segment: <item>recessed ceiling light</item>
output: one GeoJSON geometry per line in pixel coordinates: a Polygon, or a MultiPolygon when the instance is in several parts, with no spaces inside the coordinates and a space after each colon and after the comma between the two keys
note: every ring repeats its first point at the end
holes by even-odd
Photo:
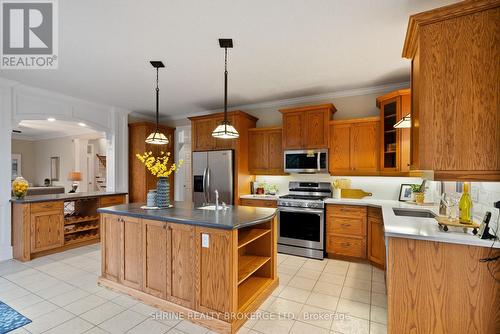
{"type": "Polygon", "coordinates": [[[48,120],[46,121],[52,122],[56,121],[56,119],[52,117],[50,117],[46,119],[48,120]]]}
{"type": "Polygon", "coordinates": [[[84,124],[86,123],[80,122],[77,124],[82,127],[86,127],[88,125],[84,124]]]}

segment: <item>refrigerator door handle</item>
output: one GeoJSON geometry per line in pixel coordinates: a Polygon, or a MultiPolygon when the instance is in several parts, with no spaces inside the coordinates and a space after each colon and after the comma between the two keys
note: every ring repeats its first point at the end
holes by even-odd
{"type": "Polygon", "coordinates": [[[208,203],[207,194],[207,183],[208,167],[204,169],[203,176],[203,190],[204,200],[204,204],[206,204],[208,203]]]}
{"type": "Polygon", "coordinates": [[[207,203],[211,203],[211,199],[210,186],[210,176],[211,172],[209,168],[207,166],[207,185],[206,189],[207,195],[207,203]]]}

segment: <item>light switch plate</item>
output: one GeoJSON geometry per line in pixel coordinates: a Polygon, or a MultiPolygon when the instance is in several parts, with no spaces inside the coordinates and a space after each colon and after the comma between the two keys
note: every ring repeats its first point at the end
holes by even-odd
{"type": "Polygon", "coordinates": [[[205,248],[209,248],[209,234],[207,234],[203,233],[202,236],[202,247],[205,248]]]}

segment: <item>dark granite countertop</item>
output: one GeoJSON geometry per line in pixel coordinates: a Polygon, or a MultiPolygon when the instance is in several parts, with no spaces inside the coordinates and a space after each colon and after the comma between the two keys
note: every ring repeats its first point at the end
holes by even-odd
{"type": "Polygon", "coordinates": [[[37,195],[27,196],[23,199],[11,198],[10,202],[17,203],[27,203],[44,202],[51,201],[70,200],[75,199],[96,197],[118,195],[126,195],[127,192],[79,192],[75,193],[54,194],[46,195],[37,195]]]}
{"type": "Polygon", "coordinates": [[[232,230],[261,223],[271,219],[277,214],[277,209],[242,206],[228,206],[226,210],[204,210],[195,207],[193,203],[187,202],[174,202],[173,207],[166,209],[148,210],[140,209],[145,203],[132,203],[97,209],[99,213],[103,213],[120,215],[146,219],[193,225],[232,230]]]}

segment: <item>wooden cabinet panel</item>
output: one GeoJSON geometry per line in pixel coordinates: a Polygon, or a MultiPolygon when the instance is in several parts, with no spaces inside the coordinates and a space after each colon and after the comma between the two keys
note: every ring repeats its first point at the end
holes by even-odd
{"type": "Polygon", "coordinates": [[[99,207],[106,207],[110,206],[119,205],[125,203],[125,195],[116,195],[112,196],[104,196],[100,197],[99,201],[99,207]]]}
{"type": "Polygon", "coordinates": [[[240,200],[240,205],[245,206],[261,207],[276,208],[277,206],[277,201],[275,200],[255,199],[251,199],[243,198],[241,199],[240,200]]]}
{"type": "Polygon", "coordinates": [[[234,274],[231,269],[233,255],[231,250],[232,240],[232,231],[224,231],[219,229],[215,229],[196,227],[196,265],[196,292],[197,296],[196,305],[196,310],[203,312],[227,312],[231,311],[232,289],[232,285],[235,284],[234,279],[231,278],[234,274]],[[202,247],[202,235],[208,235],[208,247],[202,247]]]}
{"type": "Polygon", "coordinates": [[[350,124],[341,124],[337,125],[331,125],[330,136],[329,159],[329,169],[330,173],[334,173],[337,171],[347,171],[351,170],[350,156],[351,152],[350,145],[350,124]]]}
{"type": "Polygon", "coordinates": [[[195,264],[194,260],[195,254],[195,246],[194,242],[195,236],[195,229],[193,226],[178,224],[174,224],[168,223],[168,267],[167,271],[168,275],[167,284],[167,300],[171,301],[189,308],[194,308],[195,292],[193,288],[195,280],[195,264]]]}
{"type": "Polygon", "coordinates": [[[119,281],[121,266],[121,246],[122,224],[121,217],[114,215],[101,215],[101,219],[102,261],[102,275],[108,279],[117,282],[119,281]]]}
{"type": "Polygon", "coordinates": [[[337,217],[333,217],[332,222],[329,226],[328,232],[339,234],[353,235],[358,236],[366,236],[366,218],[355,218],[337,217]]]}
{"type": "Polygon", "coordinates": [[[379,136],[379,124],[376,122],[367,122],[363,123],[356,123],[351,126],[350,133],[350,146],[351,150],[350,155],[351,168],[356,171],[377,171],[379,166],[379,156],[378,152],[379,146],[378,140],[379,136]]]}
{"type": "Polygon", "coordinates": [[[305,112],[305,124],[306,128],[305,135],[305,148],[328,148],[329,128],[330,113],[329,110],[313,110],[305,112]]]}
{"type": "Polygon", "coordinates": [[[385,243],[383,223],[381,219],[372,217],[368,217],[368,256],[369,260],[383,268],[385,268],[385,243]]]}
{"type": "Polygon", "coordinates": [[[278,174],[283,173],[284,169],[283,165],[284,161],[283,153],[282,128],[270,131],[269,130],[268,137],[269,141],[268,150],[268,170],[273,173],[278,174]]]}
{"type": "Polygon", "coordinates": [[[192,122],[192,151],[202,151],[213,150],[215,147],[215,138],[211,134],[215,128],[216,124],[215,119],[201,119],[192,122]]]}
{"type": "Polygon", "coordinates": [[[167,298],[167,250],[169,246],[167,236],[167,223],[158,221],[147,220],[143,220],[142,226],[143,230],[143,285],[144,283],[143,289],[146,293],[165,299],[167,298]]]}
{"type": "Polygon", "coordinates": [[[283,115],[283,149],[314,149],[328,148],[329,142],[329,122],[332,115],[336,110],[333,104],[318,105],[279,110],[283,115]]]}
{"type": "Polygon", "coordinates": [[[62,214],[62,211],[64,207],[64,202],[62,201],[49,201],[51,202],[46,202],[32,203],[30,206],[30,212],[33,213],[42,213],[50,211],[60,211],[62,214]]]}
{"type": "Polygon", "coordinates": [[[336,235],[330,235],[327,239],[327,251],[329,248],[331,252],[337,255],[353,257],[360,258],[362,259],[366,258],[366,242],[364,238],[360,238],[348,237],[336,235]]]}
{"type": "Polygon", "coordinates": [[[498,2],[477,1],[464,2],[411,16],[403,53],[403,57],[412,59],[412,88],[416,94],[412,96],[412,142],[411,149],[412,170],[434,170],[434,180],[475,180],[500,181],[500,115],[498,111],[500,91],[498,83],[498,75],[500,68],[498,57],[500,50],[498,22],[500,21],[500,7],[498,2]]]}
{"type": "Polygon", "coordinates": [[[281,128],[255,128],[249,130],[249,142],[248,146],[249,172],[253,174],[260,175],[283,174],[283,160],[282,137],[282,132],[281,128]]]}
{"type": "Polygon", "coordinates": [[[142,289],[143,264],[142,247],[142,228],[141,220],[133,217],[122,217],[121,242],[121,256],[122,254],[120,279],[121,283],[130,287],[137,289],[142,289]]]}
{"type": "Polygon", "coordinates": [[[304,112],[296,112],[292,113],[288,113],[283,115],[283,149],[299,149],[304,148],[304,131],[305,127],[304,120],[304,112]]]}
{"type": "Polygon", "coordinates": [[[363,206],[345,205],[328,205],[327,214],[327,216],[338,217],[343,217],[362,218],[366,218],[367,210],[367,208],[363,206]]]}
{"type": "Polygon", "coordinates": [[[266,171],[269,167],[269,137],[266,131],[249,131],[249,143],[248,147],[249,153],[249,171],[252,173],[258,174],[259,171],[266,171]]]}
{"type": "Polygon", "coordinates": [[[62,210],[49,211],[34,213],[31,214],[31,251],[32,253],[55,248],[63,246],[64,242],[64,220],[62,210]]]}
{"type": "Polygon", "coordinates": [[[330,174],[353,175],[372,175],[377,173],[379,169],[379,125],[380,121],[378,117],[365,118],[335,121],[330,122],[329,166],[330,174]]]}

